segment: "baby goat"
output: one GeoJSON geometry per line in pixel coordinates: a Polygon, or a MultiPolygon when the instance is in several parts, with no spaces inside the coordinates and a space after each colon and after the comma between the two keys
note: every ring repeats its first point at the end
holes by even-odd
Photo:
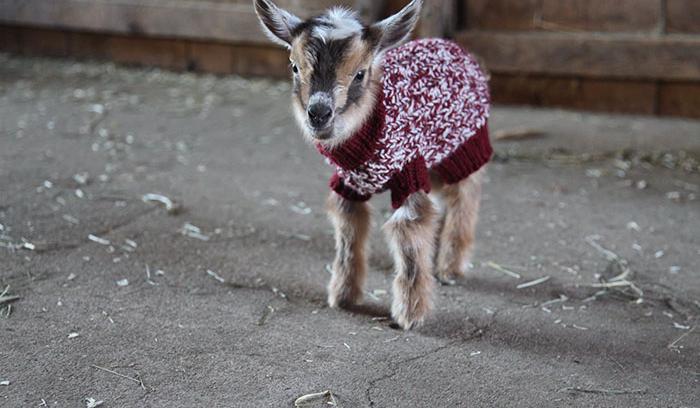
{"type": "Polygon", "coordinates": [[[370,210],[367,202],[372,194],[389,190],[395,211],[384,227],[394,257],[395,275],[391,312],[394,319],[403,329],[410,329],[421,323],[429,312],[435,277],[445,283],[463,274],[472,249],[480,199],[481,169],[490,159],[492,151],[488,136],[489,94],[486,77],[475,60],[454,43],[439,39],[412,41],[402,45],[416,25],[422,4],[422,0],[414,0],[398,13],[373,25],[363,25],[356,13],[342,8],[335,8],[306,21],[278,7],[271,0],[255,0],[256,11],[266,33],[273,41],[289,48],[293,83],[293,110],[304,134],[335,169],[330,185],[332,190],[326,206],[335,229],[336,255],[328,288],[328,304],[333,307],[346,307],[361,301],[366,273],[365,249],[370,223],[370,210]]]}

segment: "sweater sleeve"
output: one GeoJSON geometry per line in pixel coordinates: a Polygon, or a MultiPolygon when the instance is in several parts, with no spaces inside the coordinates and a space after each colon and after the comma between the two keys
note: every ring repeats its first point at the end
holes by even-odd
{"type": "Polygon", "coordinates": [[[329,185],[332,190],[342,197],[349,201],[362,202],[368,201],[371,197],[371,194],[361,194],[349,187],[337,173],[334,173],[330,180],[329,185]]]}
{"type": "Polygon", "coordinates": [[[429,194],[431,187],[429,173],[424,158],[420,156],[410,162],[400,171],[394,174],[387,184],[391,192],[392,207],[396,209],[400,208],[408,197],[412,194],[422,190],[429,194]]]}

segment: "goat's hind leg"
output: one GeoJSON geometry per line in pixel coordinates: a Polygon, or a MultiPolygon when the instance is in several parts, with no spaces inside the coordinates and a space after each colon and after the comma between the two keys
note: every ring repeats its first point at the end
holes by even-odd
{"type": "Polygon", "coordinates": [[[436,260],[435,274],[439,281],[448,284],[453,283],[455,278],[463,276],[465,267],[472,253],[475,239],[475,234],[481,197],[481,185],[484,170],[479,170],[466,179],[454,184],[443,186],[441,193],[444,205],[444,219],[439,239],[439,248],[436,260]]]}
{"type": "Polygon", "coordinates": [[[332,277],[328,287],[328,302],[331,307],[348,307],[361,301],[366,273],[366,260],[365,251],[370,222],[370,211],[368,203],[348,201],[332,191],[327,201],[328,214],[335,230],[336,256],[332,268],[332,277]]]}
{"type": "Polygon", "coordinates": [[[420,324],[432,307],[432,293],[434,285],[434,279],[432,275],[433,259],[436,225],[436,213],[432,203],[426,193],[418,192],[410,196],[402,207],[398,209],[384,227],[394,258],[396,275],[393,284],[393,291],[392,316],[397,324],[404,329],[410,329],[420,324]]]}

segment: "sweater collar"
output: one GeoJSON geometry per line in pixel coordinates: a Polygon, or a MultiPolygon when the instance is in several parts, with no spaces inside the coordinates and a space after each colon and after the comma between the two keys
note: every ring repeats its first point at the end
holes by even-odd
{"type": "Polygon", "coordinates": [[[384,127],[385,113],[384,102],[382,97],[383,93],[380,89],[373,111],[361,127],[349,138],[339,145],[331,148],[326,148],[317,142],[316,147],[319,152],[330,160],[335,165],[346,171],[351,171],[372,159],[376,153],[376,148],[380,138],[384,127]]]}

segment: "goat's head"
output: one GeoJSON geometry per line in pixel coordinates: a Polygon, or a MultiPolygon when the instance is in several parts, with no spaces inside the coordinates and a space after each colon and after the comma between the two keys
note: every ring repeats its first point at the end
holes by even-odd
{"type": "Polygon", "coordinates": [[[342,8],[333,8],[319,16],[304,20],[278,7],[270,0],[255,0],[255,9],[265,31],[271,40],[289,49],[293,82],[293,106],[295,115],[306,137],[329,146],[337,144],[351,136],[363,123],[372,112],[381,75],[381,61],[384,52],[406,40],[415,26],[420,12],[422,0],[414,0],[398,13],[373,25],[365,25],[355,12],[342,8]]]}

